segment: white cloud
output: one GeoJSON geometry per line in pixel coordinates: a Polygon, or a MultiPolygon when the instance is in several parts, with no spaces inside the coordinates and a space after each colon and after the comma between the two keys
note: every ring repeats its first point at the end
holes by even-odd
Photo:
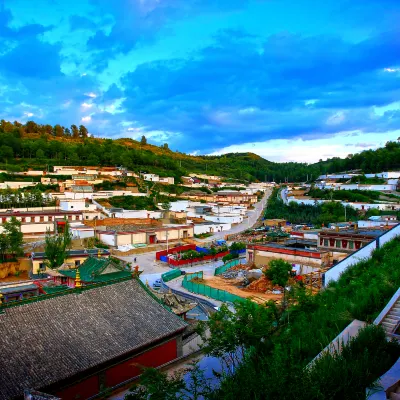
{"type": "Polygon", "coordinates": [[[384,68],[384,71],[387,72],[393,73],[394,72],[399,72],[400,70],[400,68],[384,68]]]}
{"type": "Polygon", "coordinates": [[[95,93],[91,92],[89,93],[85,93],[85,95],[92,98],[96,98],[97,96],[95,93]]]}
{"type": "Polygon", "coordinates": [[[239,145],[232,145],[221,149],[211,154],[218,155],[227,153],[244,152],[253,152],[271,161],[284,162],[293,161],[311,163],[316,162],[320,159],[324,159],[334,157],[346,157],[349,153],[353,154],[371,148],[383,147],[388,140],[396,140],[400,135],[400,130],[390,132],[380,133],[373,132],[369,133],[364,133],[359,131],[345,132],[341,132],[335,135],[311,140],[304,140],[300,138],[282,139],[274,139],[263,142],[247,143],[239,145]]]}
{"type": "Polygon", "coordinates": [[[91,120],[91,116],[84,116],[86,117],[82,117],[81,121],[84,122],[90,122],[91,120]]]}
{"type": "Polygon", "coordinates": [[[81,104],[82,107],[86,109],[90,108],[94,105],[93,104],[84,102],[84,103],[81,104]]]}
{"type": "Polygon", "coordinates": [[[24,115],[28,117],[31,117],[35,115],[31,112],[24,112],[24,115]]]}

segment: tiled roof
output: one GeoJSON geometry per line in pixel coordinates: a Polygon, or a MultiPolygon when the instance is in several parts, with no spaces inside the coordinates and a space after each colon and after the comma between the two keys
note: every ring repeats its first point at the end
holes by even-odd
{"type": "MultiPolygon", "coordinates": [[[[86,282],[94,282],[92,283],[101,282],[122,278],[131,276],[131,272],[127,271],[120,267],[115,263],[111,260],[106,258],[102,258],[88,257],[78,268],[80,273],[80,277],[81,281],[86,282]],[[102,273],[108,268],[108,273],[102,273]]],[[[58,269],[58,272],[63,275],[75,279],[76,275],[76,268],[64,270],[62,269],[58,269]]]]}
{"type": "Polygon", "coordinates": [[[175,334],[184,329],[187,323],[172,313],[151,296],[136,278],[125,281],[41,300],[6,308],[0,316],[0,400],[11,399],[17,396],[22,396],[25,388],[33,388],[43,391],[47,386],[78,375],[82,377],[83,372],[90,368],[95,368],[118,357],[134,351],[175,334]]]}

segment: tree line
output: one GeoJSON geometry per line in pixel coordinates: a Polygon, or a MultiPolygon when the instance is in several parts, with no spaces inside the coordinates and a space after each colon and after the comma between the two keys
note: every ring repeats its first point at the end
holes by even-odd
{"type": "Polygon", "coordinates": [[[314,180],[321,174],[340,172],[348,170],[361,170],[366,173],[374,173],[389,170],[400,169],[400,142],[387,142],[385,147],[375,150],[367,150],[357,154],[350,154],[345,158],[332,158],[312,164],[292,162],[279,163],[270,161],[251,153],[231,153],[218,156],[194,156],[170,149],[167,143],[160,146],[151,146],[144,135],[140,141],[129,139],[101,139],[89,137],[87,127],[74,125],[69,128],[58,125],[41,125],[32,121],[22,124],[16,121],[13,123],[2,120],[0,124],[0,160],[10,166],[40,166],[61,164],[66,165],[98,165],[102,166],[121,165],[132,170],[156,173],[162,176],[173,176],[178,180],[183,175],[194,172],[223,176],[243,182],[250,181],[301,182],[314,180]]]}

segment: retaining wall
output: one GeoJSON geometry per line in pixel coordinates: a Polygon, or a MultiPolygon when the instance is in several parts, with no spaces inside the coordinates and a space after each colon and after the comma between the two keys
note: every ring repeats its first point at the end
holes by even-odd
{"type": "Polygon", "coordinates": [[[366,260],[371,258],[373,251],[377,248],[379,248],[391,240],[400,235],[400,225],[396,225],[396,226],[381,235],[372,242],[347,257],[337,264],[332,267],[327,271],[323,275],[323,286],[326,287],[330,282],[338,280],[341,274],[351,266],[357,263],[362,260],[366,260]]]}

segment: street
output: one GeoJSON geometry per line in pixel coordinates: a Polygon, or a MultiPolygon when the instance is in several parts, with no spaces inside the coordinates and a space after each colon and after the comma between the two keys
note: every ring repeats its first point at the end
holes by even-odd
{"type": "Polygon", "coordinates": [[[271,194],[271,190],[268,188],[265,194],[261,201],[260,201],[254,205],[254,210],[250,210],[246,213],[248,213],[248,217],[241,223],[236,225],[229,230],[221,232],[216,233],[212,236],[208,238],[208,240],[213,239],[223,239],[227,235],[232,234],[239,233],[248,229],[252,227],[257,221],[259,217],[264,209],[268,199],[271,194]]]}

